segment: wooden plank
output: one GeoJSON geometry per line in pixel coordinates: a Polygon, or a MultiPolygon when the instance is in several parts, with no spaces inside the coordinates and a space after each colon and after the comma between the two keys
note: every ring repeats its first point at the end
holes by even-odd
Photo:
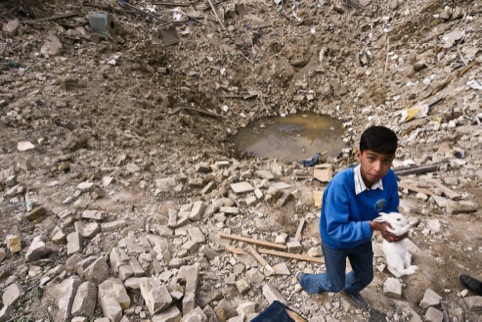
{"type": "Polygon", "coordinates": [[[225,246],[226,250],[227,250],[232,253],[235,254],[240,255],[244,255],[248,254],[244,251],[240,249],[230,245],[226,245],[228,246],[225,246]]]}
{"type": "Polygon", "coordinates": [[[303,218],[298,226],[295,236],[295,237],[297,240],[301,240],[301,236],[302,230],[305,224],[306,220],[307,219],[303,218]]]}
{"type": "Polygon", "coordinates": [[[312,257],[304,254],[296,254],[285,252],[278,251],[274,250],[264,249],[259,249],[259,253],[271,255],[286,258],[317,263],[323,264],[325,263],[323,259],[321,258],[312,257]]]}
{"type": "Polygon", "coordinates": [[[423,193],[429,196],[435,195],[434,194],[433,192],[429,190],[424,188],[420,188],[409,184],[403,181],[401,181],[398,183],[398,187],[403,189],[407,189],[412,191],[417,192],[423,193]]]}
{"type": "Polygon", "coordinates": [[[246,237],[245,237],[234,235],[223,233],[221,233],[220,236],[222,238],[235,240],[257,245],[265,247],[278,249],[285,250],[287,249],[287,246],[265,241],[258,240],[246,237]]]}
{"type": "Polygon", "coordinates": [[[276,272],[275,271],[267,261],[251,246],[248,246],[248,249],[252,256],[266,269],[272,272],[276,272]]]}

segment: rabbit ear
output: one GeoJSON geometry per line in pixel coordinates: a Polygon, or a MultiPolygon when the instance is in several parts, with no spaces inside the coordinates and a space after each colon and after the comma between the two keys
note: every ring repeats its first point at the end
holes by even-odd
{"type": "Polygon", "coordinates": [[[374,219],[374,220],[378,222],[386,222],[388,218],[387,219],[388,215],[389,214],[382,212],[380,212],[379,215],[380,216],[374,219]]]}

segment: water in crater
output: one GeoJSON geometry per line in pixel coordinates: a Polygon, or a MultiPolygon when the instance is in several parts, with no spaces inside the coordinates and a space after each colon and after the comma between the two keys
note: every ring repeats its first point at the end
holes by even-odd
{"type": "Polygon", "coordinates": [[[287,162],[297,161],[310,158],[317,153],[321,153],[326,151],[328,156],[336,157],[346,145],[342,140],[344,129],[341,123],[337,120],[327,116],[323,116],[312,113],[303,113],[283,117],[263,118],[250,123],[247,127],[239,129],[235,137],[234,142],[238,150],[252,155],[259,158],[269,158],[281,160],[287,162]]]}

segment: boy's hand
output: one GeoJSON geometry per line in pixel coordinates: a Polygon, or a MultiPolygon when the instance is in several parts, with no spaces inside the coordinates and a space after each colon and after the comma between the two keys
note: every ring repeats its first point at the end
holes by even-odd
{"type": "Polygon", "coordinates": [[[379,230],[381,233],[383,238],[389,242],[397,242],[402,240],[408,237],[408,233],[398,236],[392,233],[388,230],[388,228],[393,229],[393,228],[388,222],[384,222],[370,221],[370,226],[372,230],[379,230]]]}

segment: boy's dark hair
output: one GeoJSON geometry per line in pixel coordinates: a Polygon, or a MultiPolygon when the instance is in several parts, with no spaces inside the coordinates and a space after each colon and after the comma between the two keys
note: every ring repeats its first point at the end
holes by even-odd
{"type": "Polygon", "coordinates": [[[390,129],[386,127],[382,126],[371,126],[365,130],[362,134],[360,141],[360,151],[362,152],[365,150],[371,150],[377,153],[386,154],[395,154],[398,144],[398,139],[395,133],[390,129]]]}

